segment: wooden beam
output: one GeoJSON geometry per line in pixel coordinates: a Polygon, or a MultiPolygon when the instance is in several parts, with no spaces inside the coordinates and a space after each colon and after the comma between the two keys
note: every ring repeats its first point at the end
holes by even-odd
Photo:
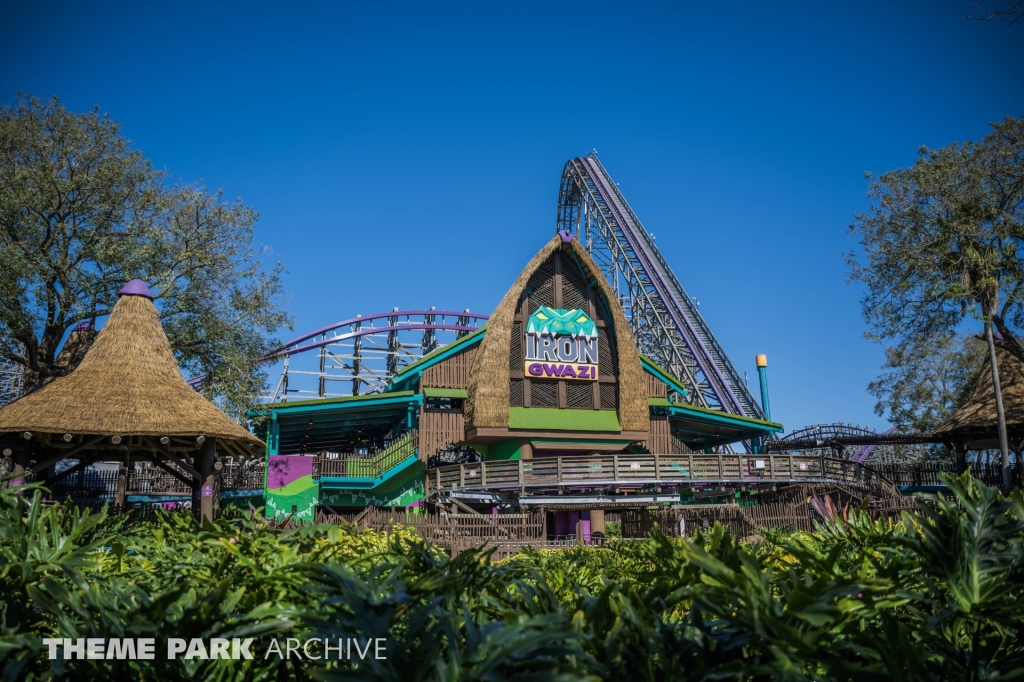
{"type": "Polygon", "coordinates": [[[481,513],[473,509],[464,503],[454,497],[450,499],[456,506],[464,510],[469,513],[478,515],[483,516],[481,513]]]}
{"type": "Polygon", "coordinates": [[[171,468],[151,454],[147,453],[143,453],[143,457],[174,477],[186,485],[191,487],[194,483],[193,481],[187,478],[178,471],[171,468]]]}
{"type": "Polygon", "coordinates": [[[106,436],[99,436],[82,443],[60,454],[38,463],[28,471],[26,471],[26,475],[44,470],[58,461],[74,457],[79,452],[92,446],[106,438],[106,436]]]}
{"type": "Polygon", "coordinates": [[[202,477],[198,471],[194,467],[172,453],[169,449],[158,442],[146,437],[145,441],[153,448],[157,450],[168,459],[177,465],[196,479],[196,481],[201,481],[202,477]]]}
{"type": "Polygon", "coordinates": [[[71,475],[98,461],[95,457],[88,459],[82,459],[78,464],[63,471],[44,481],[42,486],[47,487],[71,475]]]}

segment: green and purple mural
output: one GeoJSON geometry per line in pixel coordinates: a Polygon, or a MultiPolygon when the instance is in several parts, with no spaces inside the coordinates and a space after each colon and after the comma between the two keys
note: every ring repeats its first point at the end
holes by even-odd
{"type": "Polygon", "coordinates": [[[313,471],[314,457],[301,455],[271,455],[268,459],[266,493],[266,513],[269,518],[279,518],[293,516],[296,520],[313,521],[318,501],[319,486],[313,479],[313,471]]]}
{"type": "Polygon", "coordinates": [[[405,507],[419,503],[424,498],[424,482],[425,464],[417,461],[381,484],[369,490],[358,490],[325,488],[321,493],[321,504],[328,506],[350,506],[405,507]]]}

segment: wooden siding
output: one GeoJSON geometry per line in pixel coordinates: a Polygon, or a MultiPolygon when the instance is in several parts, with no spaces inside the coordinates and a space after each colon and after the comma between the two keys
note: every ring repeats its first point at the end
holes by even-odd
{"type": "Polygon", "coordinates": [[[468,385],[469,372],[477,351],[477,346],[475,345],[423,370],[421,386],[428,387],[466,389],[468,385]]]}
{"type": "Polygon", "coordinates": [[[667,385],[662,381],[653,375],[645,372],[647,381],[647,387],[648,397],[659,398],[668,398],[667,385]]]}
{"type": "Polygon", "coordinates": [[[444,410],[428,408],[423,408],[420,415],[419,438],[419,456],[421,460],[437,455],[439,451],[451,444],[463,441],[465,437],[465,426],[463,410],[444,410]]]}
{"type": "Polygon", "coordinates": [[[661,454],[670,454],[673,452],[672,447],[672,438],[670,430],[669,418],[667,414],[652,414],[650,417],[650,426],[649,437],[644,446],[652,453],[661,454]]]}

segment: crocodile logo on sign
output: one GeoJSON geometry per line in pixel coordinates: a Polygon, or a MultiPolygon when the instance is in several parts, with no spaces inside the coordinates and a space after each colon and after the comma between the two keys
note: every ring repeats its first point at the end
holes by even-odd
{"type": "Polygon", "coordinates": [[[529,317],[526,330],[526,361],[524,370],[530,377],[584,380],[596,380],[598,367],[598,335],[596,323],[581,309],[564,310],[542,306],[529,317]]]}

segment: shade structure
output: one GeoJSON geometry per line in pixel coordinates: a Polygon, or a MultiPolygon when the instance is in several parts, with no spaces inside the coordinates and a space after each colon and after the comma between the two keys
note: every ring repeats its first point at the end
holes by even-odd
{"type": "Polygon", "coordinates": [[[182,376],[148,290],[143,282],[135,281],[125,287],[108,320],[77,368],[69,375],[62,377],[0,409],[0,434],[20,432],[104,436],[137,436],[204,437],[246,446],[243,451],[263,446],[262,442],[189,386],[182,376]]]}
{"type": "MultiPolygon", "coordinates": [[[[986,438],[995,438],[997,433],[997,417],[994,386],[990,362],[986,361],[980,375],[972,398],[935,429],[936,435],[948,435],[954,438],[969,438],[973,440],[982,440],[986,438]]],[[[1011,435],[1024,436],[1024,364],[1009,352],[1001,348],[996,348],[996,358],[1008,431],[1011,435]]]]}

